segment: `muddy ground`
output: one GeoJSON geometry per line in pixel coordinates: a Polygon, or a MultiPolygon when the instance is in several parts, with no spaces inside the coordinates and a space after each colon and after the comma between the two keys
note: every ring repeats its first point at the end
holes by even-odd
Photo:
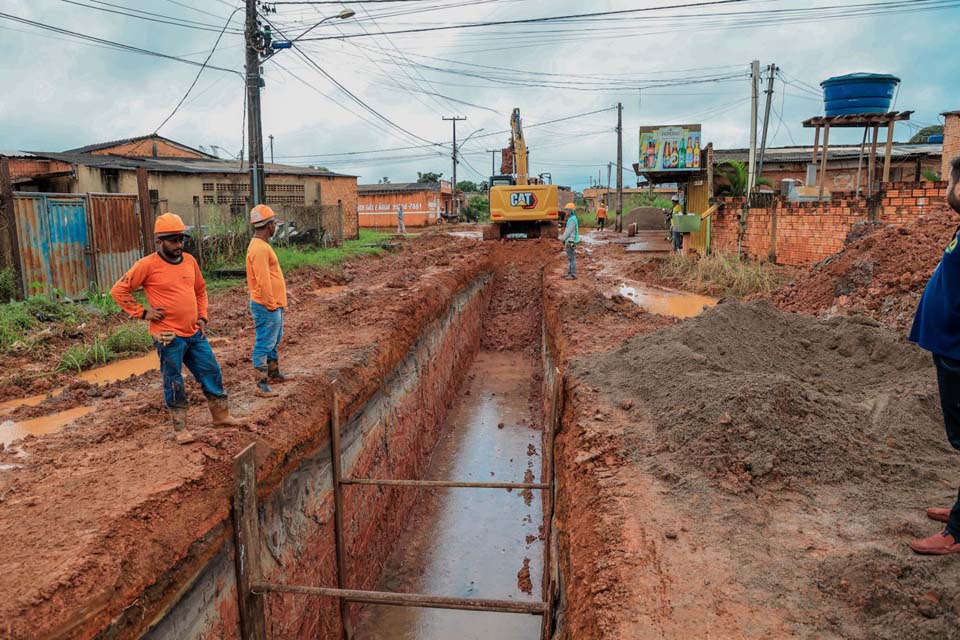
{"type": "MultiPolygon", "coordinates": [[[[132,635],[158,606],[145,592],[163,573],[180,580],[202,563],[191,542],[229,533],[218,528],[228,512],[232,456],[253,439],[266,452],[260,466],[265,486],[277,482],[314,438],[331,389],[315,381],[339,378],[355,407],[378,387],[389,365],[409,350],[423,325],[443,312],[440,301],[492,268],[503,283],[484,334],[483,349],[522,351],[539,332],[540,306],[528,301],[543,292],[542,318],[566,380],[564,423],[557,440],[558,520],[564,581],[561,638],[960,638],[960,566],[955,558],[921,558],[906,549],[908,539],[938,530],[921,510],[955,496],[958,466],[944,439],[931,362],[894,330],[867,319],[824,319],[783,312],[764,302],[722,304],[690,321],[651,314],[617,293],[618,273],[637,273],[620,245],[582,245],[579,281],[562,280],[566,262],[556,242],[487,243],[430,234],[403,242],[399,253],[352,263],[333,274],[302,272],[290,277],[292,298],[283,365],[312,384],[290,383],[276,400],[253,399],[254,378],[247,366],[252,333],[242,288],[214,296],[210,323],[224,340],[215,346],[236,411],[251,421],[245,429],[198,429],[200,443],[186,449],[171,443],[156,372],[115,383],[116,396],[81,394],[96,410],[61,433],[21,442],[0,454],[0,531],[7,543],[0,552],[0,635],[7,637],[90,637],[112,619],[122,620],[120,637],[132,635]]],[[[206,420],[200,391],[191,385],[191,423],[206,420]]]]}

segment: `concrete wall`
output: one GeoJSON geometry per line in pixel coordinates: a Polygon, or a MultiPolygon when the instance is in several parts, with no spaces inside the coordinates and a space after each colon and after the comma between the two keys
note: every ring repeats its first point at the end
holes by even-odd
{"type": "Polygon", "coordinates": [[[440,212],[452,210],[452,194],[443,194],[435,190],[424,189],[419,191],[358,193],[358,210],[360,226],[365,228],[386,227],[396,227],[398,206],[403,206],[405,227],[420,227],[435,224],[440,212]]]}
{"type": "MultiPolygon", "coordinates": [[[[771,248],[778,264],[809,266],[843,249],[845,240],[855,223],[872,219],[866,198],[856,198],[853,193],[835,192],[829,201],[820,203],[791,203],[777,197],[772,206],[765,208],[754,207],[749,210],[746,229],[742,242],[742,251],[751,258],[765,260],[771,258],[771,248]]],[[[945,207],[946,183],[903,182],[899,183],[883,183],[881,195],[875,210],[875,219],[883,223],[899,225],[910,223],[925,213],[945,207]]],[[[744,198],[724,198],[717,200],[723,207],[711,220],[711,250],[736,252],[739,226],[744,198]]]]}

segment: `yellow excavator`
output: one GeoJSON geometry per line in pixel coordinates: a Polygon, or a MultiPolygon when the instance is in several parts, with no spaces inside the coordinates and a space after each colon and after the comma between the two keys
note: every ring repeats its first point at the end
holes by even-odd
{"type": "Polygon", "coordinates": [[[524,238],[537,238],[544,234],[556,233],[559,214],[559,190],[556,184],[544,184],[543,178],[529,178],[528,173],[528,151],[523,131],[519,107],[512,111],[510,147],[504,149],[500,175],[491,176],[489,196],[490,222],[483,230],[483,239],[524,238]]]}

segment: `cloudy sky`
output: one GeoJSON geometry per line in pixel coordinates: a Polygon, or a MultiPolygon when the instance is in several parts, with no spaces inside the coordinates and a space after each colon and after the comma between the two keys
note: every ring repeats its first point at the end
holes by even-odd
{"type": "MultiPolygon", "coordinates": [[[[319,165],[360,176],[360,182],[415,180],[418,171],[450,172],[451,124],[441,117],[461,116],[456,135],[465,143],[457,178],[479,181],[490,174],[491,150],[506,145],[510,110],[520,107],[531,152],[531,173],[551,172],[555,182],[581,189],[607,174],[607,163],[616,159],[616,103],[624,104],[624,162],[627,167],[638,158],[638,126],[701,122],[705,139],[724,149],[749,144],[749,61],[777,64],[769,145],[812,144],[812,130],[802,129],[801,120],[822,113],[819,82],[830,76],[858,71],[891,73],[903,78],[895,108],[915,110],[912,124],[897,124],[896,140],[907,140],[919,126],[940,123],[939,112],[960,108],[960,74],[956,73],[955,27],[960,21],[960,0],[723,0],[705,3],[692,0],[401,0],[393,2],[277,3],[267,17],[275,32],[293,38],[320,20],[350,7],[356,16],[329,20],[264,64],[263,133],[273,136],[276,162],[319,165]],[[516,20],[617,11],[622,13],[509,24],[516,20]]],[[[236,156],[243,146],[242,12],[240,0],[1,0],[0,11],[0,73],[8,90],[0,103],[0,149],[59,151],[96,142],[152,133],[173,111],[199,72],[185,61],[204,62],[226,24],[221,40],[193,90],[159,133],[192,146],[218,147],[221,157],[236,156]],[[117,43],[181,59],[174,60],[117,48],[117,43]]],[[[831,140],[860,143],[859,131],[832,134],[831,140]]]]}

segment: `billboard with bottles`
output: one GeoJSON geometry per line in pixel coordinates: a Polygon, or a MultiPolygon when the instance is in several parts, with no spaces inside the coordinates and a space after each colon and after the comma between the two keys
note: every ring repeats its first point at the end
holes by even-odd
{"type": "Polygon", "coordinates": [[[673,171],[689,171],[701,169],[701,125],[695,124],[640,128],[640,170],[644,172],[673,171]]]}

